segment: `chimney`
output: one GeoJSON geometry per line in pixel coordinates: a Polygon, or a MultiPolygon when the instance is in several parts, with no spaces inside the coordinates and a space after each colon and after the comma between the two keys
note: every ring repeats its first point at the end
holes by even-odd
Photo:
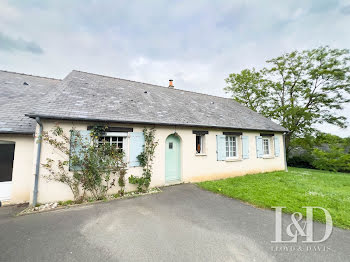
{"type": "Polygon", "coordinates": [[[173,82],[174,81],[170,79],[169,82],[169,88],[174,88],[173,82]]]}

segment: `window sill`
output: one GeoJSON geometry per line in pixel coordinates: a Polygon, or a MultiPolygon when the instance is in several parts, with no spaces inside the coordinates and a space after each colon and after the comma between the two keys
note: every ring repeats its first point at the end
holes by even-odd
{"type": "Polygon", "coordinates": [[[273,156],[263,156],[263,159],[273,159],[275,157],[273,156]]]}
{"type": "Polygon", "coordinates": [[[203,153],[196,153],[195,156],[207,156],[207,154],[203,153]]]}
{"type": "Polygon", "coordinates": [[[242,161],[242,159],[240,158],[228,158],[224,160],[227,162],[235,162],[242,161]]]}

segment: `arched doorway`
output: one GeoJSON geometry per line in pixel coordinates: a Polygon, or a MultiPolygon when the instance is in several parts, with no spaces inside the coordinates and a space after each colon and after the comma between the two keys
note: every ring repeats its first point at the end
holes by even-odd
{"type": "Polygon", "coordinates": [[[181,181],[181,142],[179,136],[175,135],[171,135],[167,137],[165,145],[166,146],[165,155],[165,182],[168,183],[172,183],[181,181]]]}

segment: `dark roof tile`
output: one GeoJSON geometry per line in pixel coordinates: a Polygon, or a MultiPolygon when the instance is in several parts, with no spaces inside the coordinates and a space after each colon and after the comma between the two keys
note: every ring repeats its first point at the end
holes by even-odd
{"type": "Polygon", "coordinates": [[[18,133],[27,134],[34,133],[35,129],[35,120],[29,118],[24,115],[29,112],[30,112],[35,104],[40,102],[41,99],[50,91],[54,89],[54,87],[60,80],[17,73],[0,70],[0,133],[18,133]]]}
{"type": "Polygon", "coordinates": [[[249,130],[287,131],[286,129],[231,99],[203,94],[138,82],[77,71],[72,71],[57,87],[54,92],[52,92],[31,111],[27,111],[31,117],[40,116],[44,118],[59,119],[91,120],[98,121],[139,123],[143,124],[150,123],[164,125],[177,125],[214,127],[249,130]]]}

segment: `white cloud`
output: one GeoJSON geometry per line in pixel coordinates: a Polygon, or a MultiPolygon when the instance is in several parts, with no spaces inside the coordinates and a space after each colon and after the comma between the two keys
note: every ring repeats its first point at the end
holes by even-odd
{"type": "MultiPolygon", "coordinates": [[[[305,1],[301,2],[289,1],[201,1],[146,1],[142,2],[120,1],[36,1],[1,1],[0,6],[0,32],[16,39],[20,38],[37,43],[45,52],[40,56],[29,53],[0,52],[0,65],[2,69],[63,78],[70,70],[75,69],[126,78],[163,85],[167,85],[168,78],[173,78],[177,88],[218,95],[224,95],[225,78],[231,73],[252,67],[262,67],[266,60],[291,50],[315,47],[328,44],[333,47],[346,48],[350,45],[350,17],[346,11],[347,2],[327,1],[305,1]]],[[[349,135],[349,130],[338,130],[334,128],[333,132],[340,135],[349,135]]],[[[343,113],[350,118],[349,106],[343,113]]]]}
{"type": "Polygon", "coordinates": [[[0,4],[0,21],[5,21],[10,22],[14,21],[20,17],[20,15],[17,9],[14,8],[5,1],[1,1],[0,4]]]}

